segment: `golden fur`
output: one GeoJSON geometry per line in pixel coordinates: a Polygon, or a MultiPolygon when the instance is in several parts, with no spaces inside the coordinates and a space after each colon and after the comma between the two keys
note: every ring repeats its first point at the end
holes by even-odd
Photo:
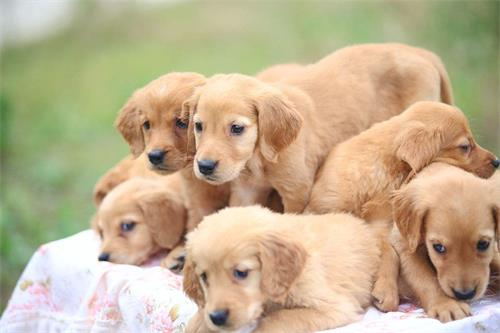
{"type": "Polygon", "coordinates": [[[158,174],[149,169],[145,160],[145,155],[141,154],[137,159],[132,155],[127,156],[119,162],[102,176],[94,186],[93,197],[94,202],[97,208],[99,206],[106,195],[114,188],[123,182],[133,177],[154,178],[158,177],[158,174]]]}
{"type": "Polygon", "coordinates": [[[305,216],[277,214],[258,206],[227,208],[205,218],[195,230],[188,235],[186,264],[184,270],[184,291],[199,305],[199,310],[188,325],[186,332],[233,331],[254,324],[258,325],[254,332],[308,332],[337,327],[354,321],[359,318],[370,301],[370,293],[379,258],[375,229],[371,229],[364,221],[346,214],[315,216],[305,216]],[[215,326],[209,318],[210,313],[222,310],[230,311],[226,324],[215,326]],[[241,272],[247,274],[245,278],[236,277],[241,272]]]}
{"type": "MultiPolygon", "coordinates": [[[[93,227],[99,233],[102,240],[100,255],[109,255],[107,261],[124,264],[141,264],[151,256],[162,249],[173,250],[182,243],[185,232],[187,213],[182,194],[181,177],[179,172],[161,179],[149,179],[137,177],[132,178],[122,183],[116,187],[106,196],[101,204],[93,221],[93,227]],[[131,231],[123,230],[123,224],[129,224],[133,224],[131,231]]],[[[178,259],[169,257],[179,255],[177,251],[172,251],[165,260],[170,262],[178,259]]]]}
{"type": "Polygon", "coordinates": [[[414,298],[426,311],[428,315],[444,322],[460,319],[470,314],[470,308],[464,301],[476,300],[485,294],[491,274],[500,272],[500,259],[498,244],[500,237],[500,175],[498,171],[496,182],[479,178],[456,167],[441,163],[434,163],[426,168],[408,184],[395,192],[393,203],[394,211],[394,219],[398,228],[394,230],[392,242],[401,259],[401,274],[403,294],[414,298]],[[486,242],[490,245],[483,252],[478,249],[479,241],[486,242]],[[438,253],[434,248],[437,244],[445,247],[444,253],[438,253]],[[457,291],[462,294],[454,295],[457,291]]]}
{"type": "MultiPolygon", "coordinates": [[[[414,102],[421,100],[439,100],[451,104],[453,100],[449,80],[443,65],[437,56],[427,51],[399,44],[368,44],[344,48],[313,64],[290,70],[284,77],[273,83],[266,83],[258,79],[238,74],[216,75],[207,80],[206,84],[197,88],[194,94],[184,105],[183,111],[184,119],[191,118],[195,133],[196,153],[193,163],[195,176],[212,184],[232,183],[230,204],[234,206],[260,203],[271,187],[276,189],[282,198],[286,212],[302,212],[307,204],[316,172],[333,146],[367,128],[374,123],[387,119],[399,113],[414,102]],[[208,176],[201,173],[197,164],[201,160],[210,160],[217,163],[215,171],[208,176]],[[244,128],[240,135],[231,132],[235,125],[244,128]]],[[[271,71],[270,79],[275,81],[276,77],[271,71]]],[[[282,76],[278,67],[278,77],[282,76]]]]}

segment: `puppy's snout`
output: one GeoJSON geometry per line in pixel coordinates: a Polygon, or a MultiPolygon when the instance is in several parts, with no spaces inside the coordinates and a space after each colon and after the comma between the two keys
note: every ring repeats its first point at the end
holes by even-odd
{"type": "Polygon", "coordinates": [[[494,168],[498,168],[500,165],[500,159],[493,159],[491,162],[491,163],[494,168]]]}
{"type": "Polygon", "coordinates": [[[205,175],[209,175],[213,174],[214,171],[218,164],[218,161],[215,161],[206,159],[204,160],[198,160],[197,165],[198,163],[198,168],[201,173],[205,175]]]}
{"type": "Polygon", "coordinates": [[[162,164],[165,158],[166,152],[165,150],[155,149],[148,153],[148,158],[151,163],[151,164],[156,165],[162,164]]]}
{"type": "Polygon", "coordinates": [[[455,289],[453,289],[453,292],[456,298],[460,300],[468,300],[472,299],[475,295],[476,291],[476,288],[472,289],[459,291],[455,289]]]}
{"type": "Polygon", "coordinates": [[[228,309],[224,309],[222,310],[218,310],[214,311],[209,314],[210,319],[213,323],[214,325],[218,326],[222,326],[226,324],[229,315],[229,311],[228,309]]]}
{"type": "Polygon", "coordinates": [[[101,253],[98,258],[99,261],[109,261],[110,257],[110,254],[108,253],[101,253]]]}

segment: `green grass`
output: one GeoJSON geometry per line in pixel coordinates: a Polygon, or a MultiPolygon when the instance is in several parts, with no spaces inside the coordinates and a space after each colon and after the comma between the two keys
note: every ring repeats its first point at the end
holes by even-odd
{"type": "Polygon", "coordinates": [[[181,3],[165,7],[152,7],[140,10],[133,5],[120,5],[114,12],[102,13],[93,5],[82,6],[80,14],[71,27],[55,37],[32,44],[2,50],[0,101],[2,119],[1,128],[2,199],[0,221],[1,286],[0,309],[4,307],[16,280],[35,249],[43,243],[70,235],[88,227],[90,217],[93,212],[91,192],[96,179],[128,152],[127,147],[112,125],[117,112],[132,91],[158,76],[169,71],[196,71],[209,75],[219,72],[240,72],[250,74],[274,63],[314,61],[336,49],[349,44],[368,42],[399,41],[431,49],[442,57],[450,73],[457,103],[468,115],[480,144],[500,154],[498,93],[499,3],[495,1],[404,1],[398,2],[362,1],[250,1],[244,2],[214,1],[198,3],[181,3]]]}

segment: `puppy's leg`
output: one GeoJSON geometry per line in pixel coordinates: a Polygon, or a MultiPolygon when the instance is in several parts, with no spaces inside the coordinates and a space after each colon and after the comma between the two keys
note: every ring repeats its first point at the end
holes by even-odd
{"type": "Polygon", "coordinates": [[[200,310],[196,312],[196,313],[189,321],[184,332],[187,333],[207,333],[211,332],[205,323],[202,310],[200,310]]]}
{"type": "Polygon", "coordinates": [[[399,251],[401,260],[401,273],[405,281],[409,286],[412,292],[430,317],[436,318],[442,322],[447,322],[464,318],[471,314],[470,308],[467,303],[458,301],[446,295],[442,290],[437,279],[436,274],[433,270],[426,256],[425,248],[419,248],[414,254],[407,251],[399,251]]]}
{"type": "Polygon", "coordinates": [[[381,241],[381,250],[382,250],[380,266],[376,278],[372,295],[375,300],[373,304],[380,310],[386,312],[391,311],[395,311],[398,309],[399,301],[398,287],[399,271],[399,257],[395,250],[388,241],[385,239],[381,241]]]}
{"type": "Polygon", "coordinates": [[[161,266],[166,268],[177,274],[181,274],[184,265],[186,252],[185,251],[184,242],[182,242],[169,252],[167,256],[164,258],[160,264],[161,266]]]}
{"type": "Polygon", "coordinates": [[[341,304],[344,302],[339,302],[337,307],[331,307],[320,310],[319,309],[305,308],[285,309],[273,312],[262,319],[254,332],[255,333],[281,332],[292,333],[302,333],[326,330],[346,325],[360,319],[360,311],[353,311],[351,304],[341,304]]]}

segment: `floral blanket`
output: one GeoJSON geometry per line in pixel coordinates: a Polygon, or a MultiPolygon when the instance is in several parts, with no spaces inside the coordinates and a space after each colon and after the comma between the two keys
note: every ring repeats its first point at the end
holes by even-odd
{"type": "MultiPolygon", "coordinates": [[[[141,267],[126,265],[119,265],[97,261],[99,239],[93,231],[87,230],[70,237],[41,246],[33,256],[19,280],[7,307],[0,321],[0,332],[182,332],[188,320],[196,311],[196,305],[187,298],[182,291],[182,278],[152,263],[141,267]]],[[[402,304],[397,312],[383,314],[371,307],[362,321],[340,328],[328,331],[336,333],[365,332],[470,332],[487,333],[500,332],[500,297],[496,297],[479,301],[473,305],[474,316],[462,320],[444,324],[426,317],[422,310],[410,304],[402,304]]]]}

